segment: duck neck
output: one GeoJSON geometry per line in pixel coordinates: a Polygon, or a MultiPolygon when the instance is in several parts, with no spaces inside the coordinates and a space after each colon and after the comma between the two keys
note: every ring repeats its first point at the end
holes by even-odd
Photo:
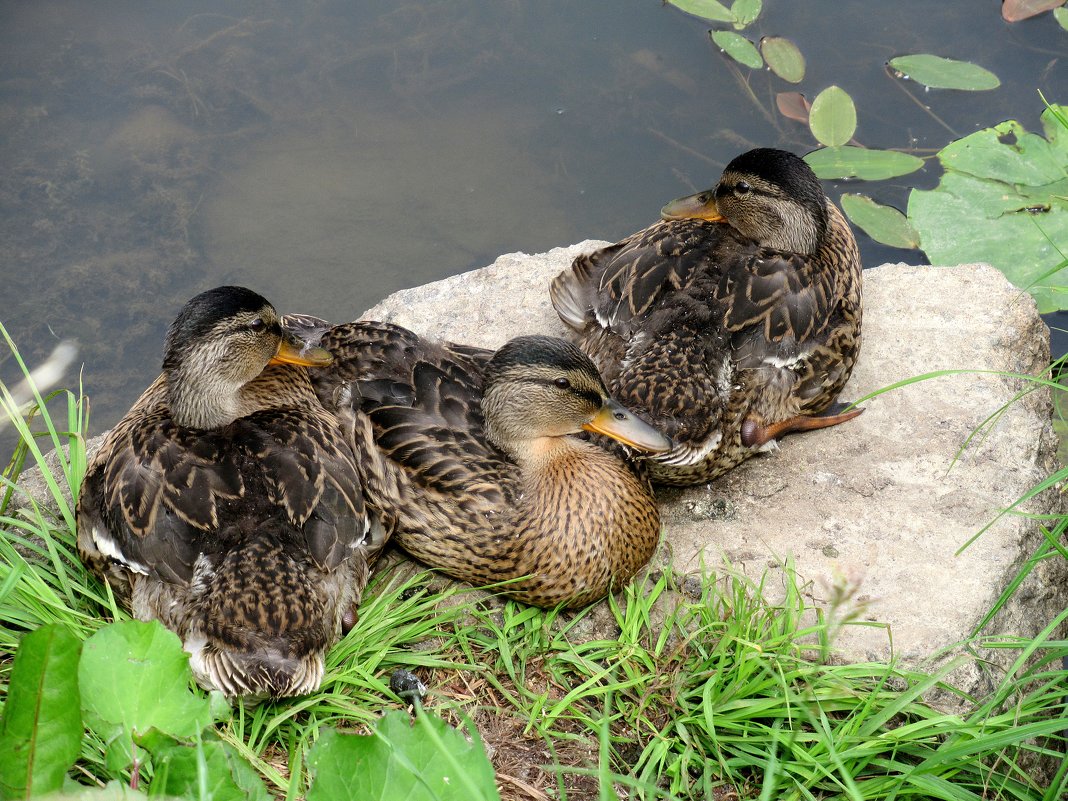
{"type": "Polygon", "coordinates": [[[194,373],[185,372],[179,368],[167,374],[167,389],[172,418],[181,427],[208,430],[221,428],[242,416],[241,385],[232,386],[226,381],[207,379],[194,373]]]}

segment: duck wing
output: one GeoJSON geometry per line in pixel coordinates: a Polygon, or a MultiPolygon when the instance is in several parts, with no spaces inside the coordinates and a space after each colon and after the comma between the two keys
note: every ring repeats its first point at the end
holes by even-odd
{"type": "Polygon", "coordinates": [[[385,323],[358,322],[337,326],[322,338],[322,344],[336,357],[332,366],[314,372],[315,381],[323,383],[319,393],[337,403],[347,403],[370,421],[377,450],[415,486],[465,503],[493,505],[503,504],[502,479],[514,466],[487,440],[481,408],[482,372],[493,351],[466,346],[432,343],[401,327],[385,323]]]}

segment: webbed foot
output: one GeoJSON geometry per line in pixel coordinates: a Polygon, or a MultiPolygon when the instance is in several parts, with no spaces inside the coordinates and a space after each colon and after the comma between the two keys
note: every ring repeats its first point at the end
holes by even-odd
{"type": "MultiPolygon", "coordinates": [[[[756,416],[749,416],[742,422],[741,433],[742,443],[748,447],[759,448],[780,437],[793,432],[812,430],[834,426],[848,421],[860,415],[865,409],[856,408],[846,412],[816,415],[799,415],[774,423],[766,425],[756,416]]],[[[845,404],[835,403],[827,411],[832,412],[845,407],[845,404]]]]}

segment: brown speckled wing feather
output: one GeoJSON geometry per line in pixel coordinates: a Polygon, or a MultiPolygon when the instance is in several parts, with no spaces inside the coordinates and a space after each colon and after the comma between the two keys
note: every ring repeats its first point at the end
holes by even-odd
{"type": "Polygon", "coordinates": [[[163,404],[139,404],[142,414],[129,416],[109,434],[88,470],[79,505],[79,546],[89,562],[99,569],[111,559],[95,545],[93,530],[100,526],[119,560],[172,583],[190,580],[198,554],[219,552],[237,544],[233,539],[255,535],[258,522],[279,517],[298,540],[294,545],[307,548],[313,559],[324,567],[337,566],[350,544],[363,538],[363,505],[354,459],[326,416],[290,409],[262,411],[213,433],[176,427],[163,404]],[[220,540],[219,530],[232,532],[220,540]]]}
{"type": "Polygon", "coordinates": [[[410,480],[426,489],[451,495],[462,494],[489,504],[502,504],[501,477],[510,467],[501,454],[485,442],[484,425],[480,407],[481,371],[492,352],[473,347],[427,342],[406,329],[384,323],[356,322],[335,327],[321,342],[335,355],[335,363],[321,372],[320,389],[330,381],[347,383],[351,393],[350,403],[370,419],[378,448],[407,474],[410,480]]]}

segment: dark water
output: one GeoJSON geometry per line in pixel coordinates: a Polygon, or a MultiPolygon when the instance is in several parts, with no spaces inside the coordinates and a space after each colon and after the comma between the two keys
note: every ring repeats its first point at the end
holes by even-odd
{"type": "MultiPolygon", "coordinates": [[[[810,98],[833,82],[848,90],[858,105],[860,143],[932,154],[952,139],[1011,116],[1037,129],[1041,89],[1050,101],[1068,102],[1068,36],[1049,15],[1010,26],[1000,20],[998,4],[959,0],[799,2],[767,0],[762,16],[745,34],[790,36],[807,56],[808,74],[796,88],[764,72],[735,69],[708,41],[708,25],[654,0],[453,0],[446,2],[97,2],[0,4],[0,280],[0,317],[31,362],[45,356],[59,338],[79,339],[95,433],[113,424],[157,372],[163,333],[184,299],[205,288],[232,281],[255,287],[281,308],[349,320],[391,291],[488,264],[502,251],[539,251],[590,237],[615,240],[653,221],[665,200],[710,186],[727,160],[753,145],[775,145],[803,153],[815,146],[807,129],[776,114],[774,93],[797,88],[810,98]],[[930,92],[887,76],[885,60],[911,51],[975,60],[1001,77],[1001,89],[985,93],[930,92]]],[[[895,181],[826,186],[833,197],[856,190],[903,208],[910,186],[935,184],[937,167],[895,181]]],[[[921,254],[883,247],[860,236],[865,264],[922,259],[921,254]]],[[[12,380],[14,364],[0,355],[0,379],[12,380]]]]}

